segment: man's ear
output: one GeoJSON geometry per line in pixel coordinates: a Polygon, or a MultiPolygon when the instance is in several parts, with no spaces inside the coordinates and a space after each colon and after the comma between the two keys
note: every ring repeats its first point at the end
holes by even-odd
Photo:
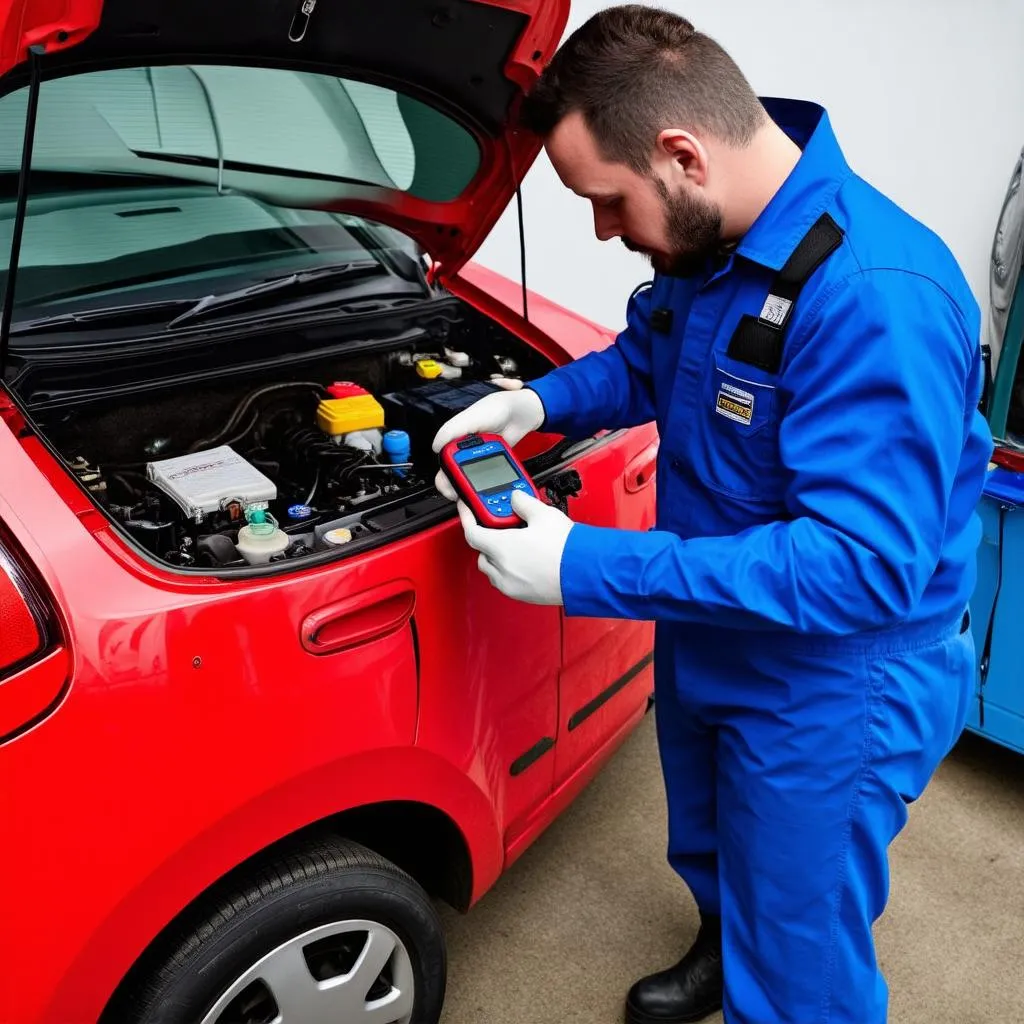
{"type": "Polygon", "coordinates": [[[705,184],[708,172],[708,154],[703,144],[691,133],[682,129],[664,129],[656,138],[656,157],[660,157],[660,162],[671,165],[671,172],[675,175],[681,174],[694,184],[701,186],[705,184]]]}

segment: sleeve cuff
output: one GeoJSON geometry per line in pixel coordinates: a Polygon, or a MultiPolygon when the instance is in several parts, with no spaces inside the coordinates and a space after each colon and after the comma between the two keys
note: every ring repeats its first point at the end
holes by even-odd
{"type": "MultiPolygon", "coordinates": [[[[563,604],[566,614],[573,617],[644,618],[636,615],[631,601],[626,600],[620,578],[628,567],[615,564],[618,560],[617,551],[621,551],[628,538],[622,535],[627,531],[576,523],[569,533],[561,560],[560,581],[563,604]]],[[[627,553],[627,563],[633,560],[627,553]]]]}
{"type": "Polygon", "coordinates": [[[553,371],[542,377],[525,385],[540,397],[544,410],[545,418],[540,428],[541,432],[567,433],[567,425],[572,416],[573,406],[571,391],[566,382],[557,375],[557,371],[553,371]]]}

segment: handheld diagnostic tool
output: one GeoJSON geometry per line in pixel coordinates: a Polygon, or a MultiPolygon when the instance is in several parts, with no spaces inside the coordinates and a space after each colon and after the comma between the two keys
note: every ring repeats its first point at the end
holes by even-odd
{"type": "Polygon", "coordinates": [[[539,494],[522,465],[501,436],[493,434],[474,434],[449,442],[440,453],[441,466],[458,494],[470,509],[480,525],[490,528],[504,528],[524,526],[523,520],[512,510],[511,499],[514,491],[519,490],[536,498],[539,494]]]}

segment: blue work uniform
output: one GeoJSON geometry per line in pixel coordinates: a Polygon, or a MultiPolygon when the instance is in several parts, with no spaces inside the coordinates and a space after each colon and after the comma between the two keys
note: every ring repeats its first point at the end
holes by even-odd
{"type": "Polygon", "coordinates": [[[887,988],[876,961],[871,929],[889,897],[887,847],[907,820],[906,804],[918,797],[963,728],[975,677],[975,656],[966,611],[974,582],[980,527],[975,512],[993,442],[978,406],[983,381],[978,308],[954,259],[939,239],[850,170],[822,107],[797,100],[764,100],[769,115],[803,150],[796,168],[731,254],[690,279],[660,276],[629,300],[626,327],[614,344],[530,383],[545,404],[545,429],[577,436],[656,421],[659,431],[656,529],[635,533],[577,524],[569,534],[560,570],[566,614],[656,620],[655,683],[657,728],[669,808],[669,858],[704,912],[722,915],[726,1020],[731,1024],[881,1024],[887,1017],[887,988]],[[813,271],[792,308],[777,373],[726,354],[742,316],[764,314],[774,277],[823,213],[842,230],[841,244],[813,271]]]}

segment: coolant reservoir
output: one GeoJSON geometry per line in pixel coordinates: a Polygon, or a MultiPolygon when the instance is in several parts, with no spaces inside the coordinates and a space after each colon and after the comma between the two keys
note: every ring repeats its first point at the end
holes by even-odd
{"type": "Polygon", "coordinates": [[[244,513],[248,524],[239,529],[236,548],[249,564],[263,564],[268,562],[272,556],[285,550],[290,542],[289,536],[278,528],[275,518],[262,508],[247,508],[244,513]]]}
{"type": "Polygon", "coordinates": [[[332,437],[384,428],[384,410],[380,403],[366,391],[339,398],[321,399],[317,409],[317,419],[319,428],[332,437]]]}

